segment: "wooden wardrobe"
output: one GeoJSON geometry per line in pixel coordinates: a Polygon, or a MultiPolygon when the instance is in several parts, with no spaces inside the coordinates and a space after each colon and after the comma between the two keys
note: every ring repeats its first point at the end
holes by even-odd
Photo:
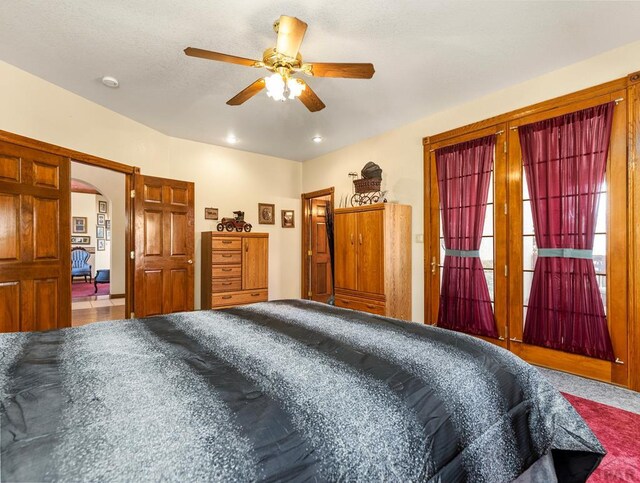
{"type": "Polygon", "coordinates": [[[335,209],[334,224],[335,276],[335,300],[336,306],[407,320],[411,320],[411,206],[387,203],[382,203],[359,207],[335,209]]]}
{"type": "Polygon", "coordinates": [[[201,302],[202,309],[224,308],[268,300],[268,233],[238,233],[202,232],[201,302]]]}

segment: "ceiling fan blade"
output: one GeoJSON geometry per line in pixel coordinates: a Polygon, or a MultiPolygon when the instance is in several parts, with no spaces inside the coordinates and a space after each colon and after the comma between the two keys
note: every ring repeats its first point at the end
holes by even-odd
{"type": "Polygon", "coordinates": [[[277,52],[287,57],[296,58],[306,31],[307,27],[306,23],[294,17],[283,16],[282,15],[279,20],[278,32],[276,48],[277,52]]]}
{"type": "Polygon", "coordinates": [[[220,53],[196,48],[188,47],[184,51],[187,56],[196,57],[241,65],[253,67],[261,67],[260,62],[255,60],[220,53]]]}
{"type": "Polygon", "coordinates": [[[309,111],[314,112],[320,111],[326,107],[325,105],[316,94],[310,87],[310,86],[299,79],[298,81],[304,83],[306,87],[301,93],[299,97],[300,101],[306,106],[309,111]]]}
{"type": "Polygon", "coordinates": [[[229,105],[241,105],[255,95],[265,88],[265,82],[264,78],[260,78],[240,92],[235,96],[226,102],[229,105]]]}
{"type": "Polygon", "coordinates": [[[363,79],[371,79],[375,71],[373,64],[369,63],[309,63],[311,64],[304,64],[310,66],[310,71],[311,75],[318,77],[356,78],[363,79]]]}

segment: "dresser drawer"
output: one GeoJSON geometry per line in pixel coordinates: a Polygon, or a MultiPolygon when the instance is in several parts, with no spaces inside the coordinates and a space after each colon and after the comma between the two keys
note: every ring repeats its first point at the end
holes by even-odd
{"type": "Polygon", "coordinates": [[[242,275],[242,270],[241,265],[231,265],[227,266],[212,266],[212,276],[214,279],[219,278],[240,278],[242,275]]]}
{"type": "Polygon", "coordinates": [[[214,237],[212,240],[212,250],[241,250],[241,237],[217,238],[214,237]]]}
{"type": "Polygon", "coordinates": [[[214,279],[212,282],[212,292],[225,292],[238,291],[242,289],[241,278],[235,279],[219,278],[221,279],[214,279]]]}
{"type": "Polygon", "coordinates": [[[232,293],[212,294],[212,307],[218,307],[238,305],[267,301],[268,297],[268,290],[258,290],[254,291],[245,291],[232,293]]]}
{"type": "Polygon", "coordinates": [[[242,256],[241,251],[212,251],[212,264],[240,264],[242,261],[242,256]]]}
{"type": "Polygon", "coordinates": [[[336,295],[335,300],[335,305],[338,307],[351,309],[370,313],[380,315],[385,315],[385,306],[384,302],[364,300],[353,297],[347,297],[339,295],[336,295]]]}

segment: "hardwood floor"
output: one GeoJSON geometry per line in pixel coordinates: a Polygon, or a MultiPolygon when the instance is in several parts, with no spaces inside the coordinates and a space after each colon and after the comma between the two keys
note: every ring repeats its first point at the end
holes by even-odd
{"type": "Polygon", "coordinates": [[[111,299],[107,296],[89,297],[79,299],[74,299],[72,306],[72,327],[76,327],[99,321],[116,320],[120,320],[125,318],[125,310],[124,299],[111,299]]]}

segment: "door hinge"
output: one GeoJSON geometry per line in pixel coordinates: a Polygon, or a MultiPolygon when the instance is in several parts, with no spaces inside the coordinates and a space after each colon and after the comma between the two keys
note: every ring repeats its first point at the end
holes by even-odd
{"type": "Polygon", "coordinates": [[[130,198],[135,198],[136,193],[135,189],[131,190],[130,191],[130,198]]]}
{"type": "Polygon", "coordinates": [[[507,277],[508,277],[508,265],[505,265],[504,268],[504,276],[507,277]]]}
{"type": "Polygon", "coordinates": [[[503,146],[504,152],[506,155],[507,151],[507,141],[504,141],[503,146]]]}
{"type": "Polygon", "coordinates": [[[312,250],[308,250],[307,254],[308,256],[312,256],[312,250]]]}
{"type": "Polygon", "coordinates": [[[504,214],[507,215],[508,213],[508,206],[506,202],[504,204],[504,214]]]}
{"type": "Polygon", "coordinates": [[[135,259],[135,251],[130,251],[130,259],[133,260],[135,259]]]}

